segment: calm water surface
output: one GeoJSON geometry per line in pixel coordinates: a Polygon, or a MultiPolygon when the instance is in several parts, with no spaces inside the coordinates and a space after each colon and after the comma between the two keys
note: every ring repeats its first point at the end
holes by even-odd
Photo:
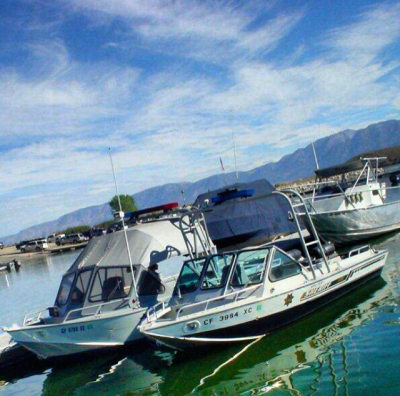
{"type": "MultiPolygon", "coordinates": [[[[118,395],[124,396],[143,395],[173,396],[178,395],[208,395],[212,396],[247,395],[400,395],[400,235],[394,235],[373,242],[377,247],[390,249],[388,261],[383,273],[383,279],[377,279],[316,313],[277,333],[251,344],[216,350],[212,353],[191,355],[182,355],[152,348],[137,350],[129,349],[88,360],[77,358],[75,362],[51,367],[45,362],[18,368],[12,372],[0,372],[0,396],[17,395],[44,395],[48,396],[89,395],[99,396],[118,395]]],[[[74,260],[76,253],[26,262],[20,272],[8,275],[8,285],[4,275],[0,275],[0,326],[9,325],[21,321],[25,313],[52,305],[62,274],[74,260]]]]}

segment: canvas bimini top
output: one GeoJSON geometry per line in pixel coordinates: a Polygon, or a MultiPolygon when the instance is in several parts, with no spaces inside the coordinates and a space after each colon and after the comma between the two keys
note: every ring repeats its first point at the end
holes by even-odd
{"type": "Polygon", "coordinates": [[[204,212],[208,230],[213,241],[219,248],[229,247],[233,245],[242,244],[255,246],[265,243],[276,236],[295,233],[296,229],[291,221],[285,221],[290,207],[282,197],[274,194],[275,188],[265,179],[245,183],[238,183],[221,188],[199,195],[195,201],[194,206],[201,208],[204,212]]]}
{"type": "Polygon", "coordinates": [[[359,160],[354,160],[350,162],[347,162],[337,165],[321,169],[315,170],[315,173],[318,178],[328,178],[333,176],[340,175],[350,172],[357,171],[359,171],[363,169],[365,165],[365,161],[359,160]]]}
{"type": "MultiPolygon", "coordinates": [[[[126,230],[133,265],[140,265],[147,267],[153,264],[158,263],[174,256],[184,255],[189,253],[179,226],[179,218],[169,218],[147,223],[140,223],[126,230]]],[[[129,266],[129,259],[124,235],[122,230],[114,233],[107,234],[97,238],[93,238],[66,273],[70,273],[88,267],[97,266],[95,267],[129,266]]]]}

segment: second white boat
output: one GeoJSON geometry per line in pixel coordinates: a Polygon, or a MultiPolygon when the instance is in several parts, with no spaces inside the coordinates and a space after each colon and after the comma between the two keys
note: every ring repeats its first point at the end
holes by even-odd
{"type": "Polygon", "coordinates": [[[361,284],[380,274],[388,254],[387,250],[377,251],[367,246],[355,249],[344,255],[335,254],[333,245],[322,246],[314,227],[310,230],[314,240],[306,242],[302,235],[295,205],[303,205],[305,212],[309,215],[304,203],[294,203],[289,194],[280,193],[289,200],[302,245],[302,250],[284,251],[275,245],[265,245],[257,248],[247,249],[186,261],[181,270],[172,298],[167,302],[162,302],[147,312],[146,318],[140,326],[140,331],[150,339],[174,349],[183,350],[201,346],[248,341],[268,334],[316,310],[357,287],[361,284]]]}

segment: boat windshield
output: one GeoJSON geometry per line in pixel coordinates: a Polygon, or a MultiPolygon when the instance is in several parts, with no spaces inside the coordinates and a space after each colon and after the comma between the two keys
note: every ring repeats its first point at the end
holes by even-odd
{"type": "Polygon", "coordinates": [[[185,262],[183,266],[176,285],[176,290],[175,294],[181,294],[181,295],[195,291],[198,287],[200,280],[202,271],[204,266],[206,262],[206,258],[199,258],[201,259],[196,259],[185,262]]]}
{"type": "Polygon", "coordinates": [[[266,266],[268,259],[270,248],[266,248],[257,250],[245,251],[238,254],[237,262],[234,273],[232,277],[231,285],[237,287],[248,286],[260,283],[263,281],[266,266]]]}
{"type": "Polygon", "coordinates": [[[204,275],[201,288],[204,290],[218,288],[225,286],[227,280],[230,272],[231,265],[234,259],[234,254],[226,254],[224,255],[212,256],[208,262],[207,268],[204,275]]]}
{"type": "Polygon", "coordinates": [[[70,300],[73,305],[83,304],[89,284],[90,278],[91,278],[92,270],[87,270],[80,273],[75,284],[75,286],[71,295],[71,300],[70,300]]]}
{"type": "Polygon", "coordinates": [[[75,278],[75,273],[71,273],[71,274],[64,276],[61,283],[57,296],[56,301],[56,306],[60,307],[66,304],[71,290],[71,288],[75,278]]]}
{"type": "MultiPolygon", "coordinates": [[[[129,296],[133,281],[131,269],[130,267],[110,267],[108,268],[102,268],[98,269],[95,275],[89,298],[90,302],[104,302],[116,299],[125,298],[129,296]]],[[[136,273],[136,268],[133,269],[136,273]]]]}
{"type": "Polygon", "coordinates": [[[270,271],[269,278],[272,282],[275,282],[301,273],[300,265],[287,255],[277,250],[273,258],[270,271]]]}

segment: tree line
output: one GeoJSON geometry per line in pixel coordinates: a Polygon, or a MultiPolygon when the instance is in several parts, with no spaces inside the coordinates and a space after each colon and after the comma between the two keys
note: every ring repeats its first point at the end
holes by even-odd
{"type": "MultiPolygon", "coordinates": [[[[119,220],[111,219],[97,224],[92,227],[88,225],[81,225],[67,228],[67,229],[56,232],[58,234],[63,234],[68,235],[76,233],[82,233],[90,231],[93,228],[97,228],[106,229],[117,222],[119,220]]],[[[119,195],[121,206],[122,211],[125,213],[133,212],[139,209],[138,208],[134,199],[132,196],[128,195],[121,194],[119,195]]],[[[109,201],[110,211],[112,215],[115,212],[119,212],[120,208],[117,194],[109,201]]]]}

